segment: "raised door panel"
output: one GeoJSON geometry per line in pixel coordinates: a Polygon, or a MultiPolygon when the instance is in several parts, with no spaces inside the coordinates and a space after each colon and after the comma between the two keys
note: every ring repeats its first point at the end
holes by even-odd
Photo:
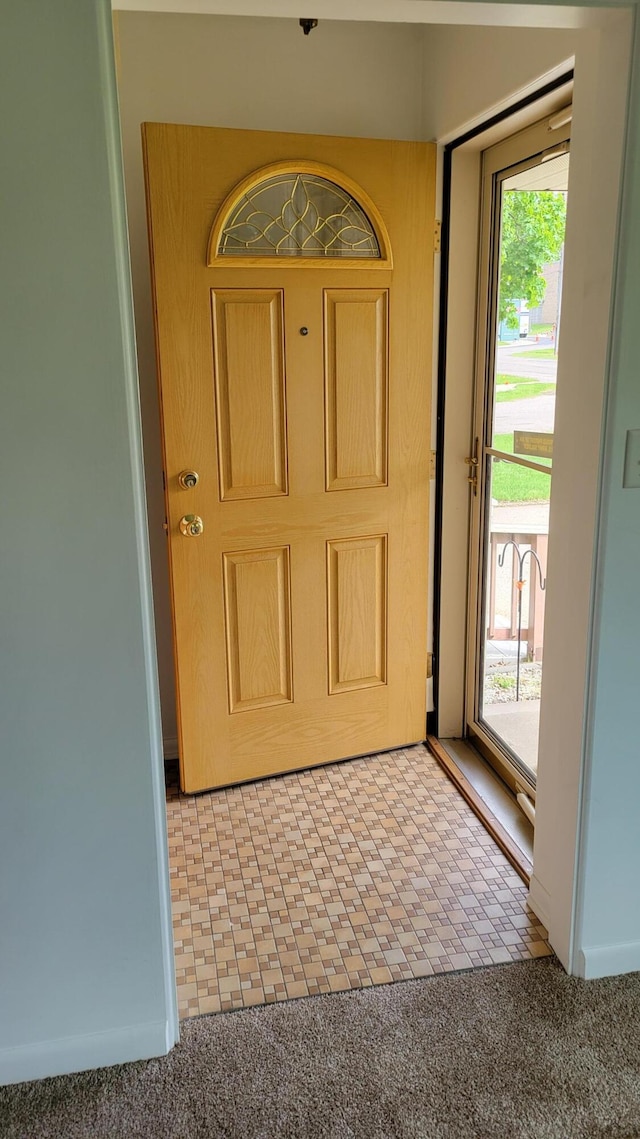
{"type": "Polygon", "coordinates": [[[228,553],[223,554],[229,710],[233,713],[291,702],[292,696],[291,622],[290,617],[290,563],[288,546],[274,549],[228,553]]]}
{"type": "Polygon", "coordinates": [[[387,676],[387,541],[386,534],[327,542],[329,663],[329,694],[383,685],[387,676]]]}
{"type": "Polygon", "coordinates": [[[212,290],[212,301],[220,490],[220,500],[249,499],[285,495],[287,491],[286,403],[283,322],[283,293],[277,289],[253,290],[212,290]]]}
{"type": "Polygon", "coordinates": [[[331,491],[347,489],[383,486],[387,484],[388,420],[388,293],[386,289],[339,289],[324,291],[325,344],[326,489],[331,491]]]}

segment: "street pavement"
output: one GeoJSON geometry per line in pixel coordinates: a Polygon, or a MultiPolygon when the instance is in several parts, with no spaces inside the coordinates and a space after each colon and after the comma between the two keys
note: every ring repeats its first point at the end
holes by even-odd
{"type": "MultiPolygon", "coordinates": [[[[517,430],[552,432],[554,426],[555,404],[555,391],[527,398],[496,402],[494,416],[494,434],[508,433],[517,430]]],[[[496,360],[496,374],[503,374],[526,377],[536,382],[551,383],[556,382],[557,358],[544,358],[540,360],[530,357],[522,357],[521,353],[554,346],[550,338],[545,337],[536,342],[534,337],[497,347],[496,360]]]]}
{"type": "Polygon", "coordinates": [[[554,425],[555,403],[555,392],[550,392],[526,399],[495,403],[494,422],[494,434],[511,433],[514,429],[530,431],[552,432],[554,425]]]}
{"type": "Polygon", "coordinates": [[[549,337],[541,338],[538,342],[532,337],[497,347],[496,356],[496,373],[527,377],[540,382],[554,382],[556,378],[557,366],[557,357],[537,359],[530,357],[522,357],[522,353],[540,349],[553,347],[553,343],[549,337]]]}

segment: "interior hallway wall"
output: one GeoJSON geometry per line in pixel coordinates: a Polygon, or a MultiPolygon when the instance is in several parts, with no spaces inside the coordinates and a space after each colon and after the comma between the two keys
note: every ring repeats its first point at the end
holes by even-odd
{"type": "Polygon", "coordinates": [[[160,737],[130,295],[108,0],[31,0],[2,6],[0,52],[3,178],[2,414],[0,418],[0,573],[2,788],[0,799],[0,1082],[15,1082],[165,1053],[175,1040],[176,1028],[160,737]]]}
{"type": "MultiPolygon", "coordinates": [[[[579,874],[580,887],[576,942],[577,970],[588,978],[640,969],[640,899],[637,880],[640,863],[640,827],[637,816],[640,797],[640,746],[638,740],[638,647],[640,643],[640,606],[638,602],[638,567],[640,560],[640,488],[623,484],[628,430],[640,430],[640,384],[638,380],[638,314],[640,310],[640,23],[636,22],[627,142],[628,155],[623,186],[621,226],[622,235],[614,304],[609,387],[606,412],[598,557],[596,569],[592,661],[592,687],[588,698],[583,829],[579,874]]],[[[605,146],[599,155],[608,169],[605,146]]]]}
{"type": "Polygon", "coordinates": [[[429,28],[424,43],[424,126],[427,136],[439,140],[449,138],[470,124],[482,121],[491,112],[511,102],[542,76],[563,64],[573,56],[582,33],[576,30],[479,27],[439,25],[429,28]]]}
{"type": "Polygon", "coordinates": [[[228,17],[132,12],[120,12],[116,15],[121,113],[134,290],[164,736],[168,755],[177,755],[172,643],[161,468],[160,439],[140,134],[142,121],[166,121],[240,128],[431,140],[466,122],[473,113],[483,113],[539,75],[560,64],[573,50],[576,32],[324,21],[306,38],[294,19],[228,17]]]}

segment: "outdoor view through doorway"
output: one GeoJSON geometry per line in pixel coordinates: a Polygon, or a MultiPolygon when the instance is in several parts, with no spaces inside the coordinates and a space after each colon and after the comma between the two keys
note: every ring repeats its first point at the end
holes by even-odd
{"type": "Polygon", "coordinates": [[[495,224],[499,239],[496,261],[497,279],[491,311],[493,348],[490,358],[485,426],[484,549],[481,600],[483,611],[478,701],[479,719],[514,765],[534,786],[537,769],[540,698],[544,648],[543,634],[557,370],[561,331],[562,284],[569,159],[567,142],[548,155],[542,154],[497,178],[495,224]]]}

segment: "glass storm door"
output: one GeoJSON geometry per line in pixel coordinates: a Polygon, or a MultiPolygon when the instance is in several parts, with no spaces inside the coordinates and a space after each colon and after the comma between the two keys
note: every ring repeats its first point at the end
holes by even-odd
{"type": "Polygon", "coordinates": [[[483,159],[483,222],[475,428],[468,462],[472,494],[472,530],[471,635],[467,694],[469,734],[510,785],[535,798],[542,674],[544,662],[544,621],[558,354],[561,349],[562,284],[569,161],[568,126],[551,134],[546,121],[485,152],[483,159]]]}

